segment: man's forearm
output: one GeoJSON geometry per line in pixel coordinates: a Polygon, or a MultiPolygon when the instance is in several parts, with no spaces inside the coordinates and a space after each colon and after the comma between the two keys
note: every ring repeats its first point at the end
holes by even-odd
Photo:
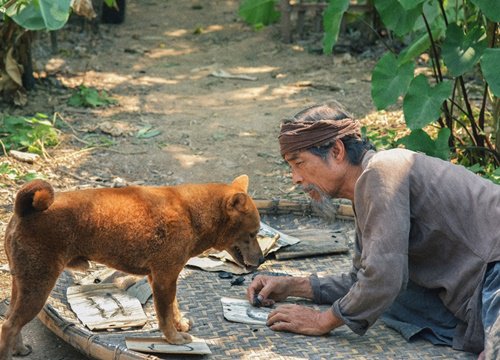
{"type": "Polygon", "coordinates": [[[309,277],[294,277],[289,279],[291,280],[290,284],[290,291],[289,296],[292,296],[304,298],[312,300],[314,296],[313,297],[313,292],[309,277]]]}

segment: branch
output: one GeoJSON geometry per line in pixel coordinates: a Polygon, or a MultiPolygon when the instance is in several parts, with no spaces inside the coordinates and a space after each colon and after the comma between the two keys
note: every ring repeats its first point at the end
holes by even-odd
{"type": "MultiPolygon", "coordinates": [[[[485,83],[482,102],[479,115],[479,125],[482,129],[484,128],[485,114],[486,103],[487,99],[488,89],[488,84],[485,79],[485,83]]],[[[490,24],[489,28],[491,29],[491,35],[490,48],[494,48],[496,40],[496,35],[498,24],[498,23],[494,22],[496,23],[490,24]]]]}
{"type": "Polygon", "coordinates": [[[444,7],[443,2],[444,1],[440,0],[438,1],[441,12],[443,16],[443,17],[446,27],[448,27],[448,23],[446,13],[444,7]]]}
{"type": "Polygon", "coordinates": [[[12,6],[18,1],[16,0],[10,0],[1,7],[4,8],[6,10],[12,6]]]}
{"type": "Polygon", "coordinates": [[[431,46],[432,50],[435,60],[436,67],[438,74],[438,79],[441,83],[443,80],[443,78],[441,70],[439,63],[439,56],[437,50],[435,41],[434,41],[432,33],[428,22],[424,13],[422,11],[422,16],[431,42],[431,46]]]}
{"type": "Polygon", "coordinates": [[[472,152],[473,149],[474,150],[482,152],[488,152],[492,154],[496,164],[498,165],[496,166],[500,165],[500,153],[492,149],[486,147],[474,146],[470,146],[465,148],[465,150],[472,152]]]}
{"type": "Polygon", "coordinates": [[[469,130],[466,125],[466,124],[461,121],[456,117],[453,117],[453,120],[460,124],[464,130],[474,143],[476,146],[477,144],[475,143],[475,139],[469,131],[469,130]]]}

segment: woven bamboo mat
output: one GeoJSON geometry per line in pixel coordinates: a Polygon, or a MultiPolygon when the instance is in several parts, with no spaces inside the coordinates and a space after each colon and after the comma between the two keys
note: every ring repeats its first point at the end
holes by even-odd
{"type": "MultiPolygon", "coordinates": [[[[178,283],[178,298],[181,310],[187,316],[193,319],[194,323],[191,334],[206,341],[213,354],[195,358],[218,359],[418,359],[476,359],[472,354],[455,351],[447,347],[438,347],[420,339],[408,344],[400,335],[379,321],[363,336],[356,335],[345,326],[337,329],[327,336],[311,337],[287,333],[274,332],[266,327],[230,322],[224,319],[220,301],[221,297],[245,298],[246,289],[254,274],[246,274],[244,284],[232,287],[229,279],[220,279],[218,274],[186,267],[181,273],[178,283]]],[[[145,311],[150,320],[146,326],[141,329],[93,332],[85,328],[79,321],[71,310],[66,300],[66,289],[74,283],[75,279],[73,273],[65,272],[61,276],[44,309],[39,316],[46,326],[70,344],[89,356],[99,359],[186,359],[179,356],[156,356],[137,353],[126,349],[125,336],[160,336],[151,300],[145,305],[145,311]]],[[[306,276],[312,273],[325,274],[346,271],[350,268],[350,254],[314,257],[281,261],[269,259],[259,268],[259,272],[275,272],[306,276]]],[[[311,215],[263,215],[263,220],[282,231],[288,227],[352,227],[352,222],[338,220],[333,223],[326,224],[311,215]]],[[[297,299],[299,303],[315,306],[311,303],[297,299]]]]}

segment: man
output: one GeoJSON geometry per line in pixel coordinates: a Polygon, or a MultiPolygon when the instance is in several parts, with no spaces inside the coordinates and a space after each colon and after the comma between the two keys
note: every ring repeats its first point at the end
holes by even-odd
{"type": "Polygon", "coordinates": [[[316,201],[326,197],[351,199],[356,219],[356,239],[352,270],[348,273],[319,278],[315,274],[308,277],[287,277],[257,276],[248,288],[247,295],[252,304],[269,306],[290,296],[307,298],[321,304],[333,304],[330,309],[323,312],[297,305],[282,305],[271,312],[266,323],[271,329],[310,335],[323,335],[344,324],[357,334],[363,334],[381,315],[388,325],[398,330],[408,339],[417,333],[436,344],[445,344],[461,350],[479,353],[485,346],[485,336],[489,338],[484,356],[491,358],[499,352],[500,292],[500,187],[460,166],[404,149],[397,149],[375,152],[372,145],[361,138],[359,124],[336,102],[309,107],[282,124],[279,139],[281,154],[291,167],[293,182],[300,185],[316,201]]]}

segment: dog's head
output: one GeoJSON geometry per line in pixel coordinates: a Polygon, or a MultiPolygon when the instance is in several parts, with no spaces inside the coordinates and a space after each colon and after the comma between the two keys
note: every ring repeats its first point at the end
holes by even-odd
{"type": "Polygon", "coordinates": [[[259,213],[252,199],[247,195],[248,183],[248,176],[242,175],[235,179],[230,186],[232,188],[227,195],[225,202],[227,214],[229,218],[229,225],[222,240],[222,248],[228,252],[238,264],[251,269],[257,268],[264,260],[262,252],[257,240],[257,235],[260,228],[260,218],[259,213]]]}

